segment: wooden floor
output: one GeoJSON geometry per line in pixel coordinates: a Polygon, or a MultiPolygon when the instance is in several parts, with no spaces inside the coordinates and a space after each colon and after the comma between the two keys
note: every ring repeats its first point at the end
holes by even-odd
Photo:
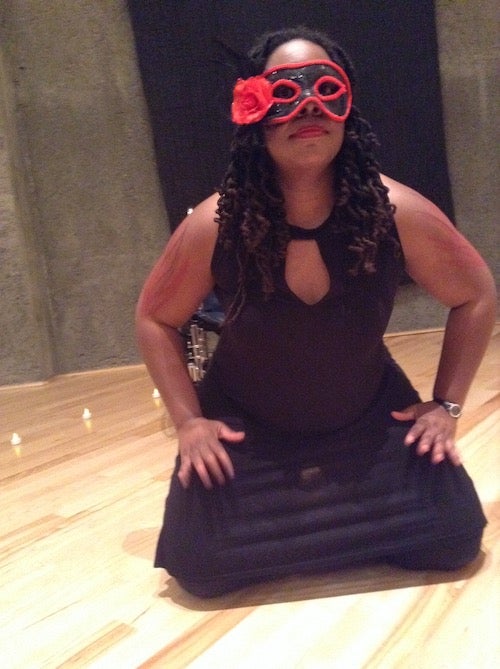
{"type": "MultiPolygon", "coordinates": [[[[438,573],[413,574],[385,566],[351,570],[311,578],[289,579],[256,587],[207,602],[185,594],[164,571],[152,569],[152,559],[176,449],[173,432],[142,366],[66,376],[41,385],[0,389],[0,668],[11,669],[96,667],[104,669],[154,668],[319,669],[492,669],[500,666],[499,567],[499,500],[500,330],[498,326],[460,422],[460,446],[467,468],[475,482],[489,520],[481,557],[472,567],[444,576],[438,573]],[[81,418],[85,407],[93,414],[90,420],[81,418]],[[22,442],[10,444],[15,432],[22,442]]],[[[388,345],[424,396],[428,397],[442,333],[431,332],[388,337],[388,345]]]]}

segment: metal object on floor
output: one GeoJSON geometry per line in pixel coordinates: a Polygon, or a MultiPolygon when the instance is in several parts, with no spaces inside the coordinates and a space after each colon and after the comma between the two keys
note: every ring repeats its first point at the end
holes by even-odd
{"type": "Polygon", "coordinates": [[[210,295],[202,304],[197,311],[181,330],[185,340],[185,348],[188,371],[191,379],[195,384],[201,381],[206,372],[209,362],[216,347],[224,316],[218,301],[214,295],[210,295]]]}

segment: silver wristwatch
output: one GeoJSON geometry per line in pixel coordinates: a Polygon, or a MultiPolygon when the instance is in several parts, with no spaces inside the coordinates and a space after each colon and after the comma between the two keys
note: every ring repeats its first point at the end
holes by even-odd
{"type": "Polygon", "coordinates": [[[444,400],[440,398],[434,397],[432,400],[444,408],[449,414],[452,418],[458,419],[462,414],[462,409],[461,405],[450,401],[444,400]]]}

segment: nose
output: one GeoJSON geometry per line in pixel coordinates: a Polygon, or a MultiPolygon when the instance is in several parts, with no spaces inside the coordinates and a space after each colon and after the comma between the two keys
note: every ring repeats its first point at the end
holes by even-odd
{"type": "Polygon", "coordinates": [[[323,112],[315,98],[311,98],[300,110],[298,116],[302,116],[301,117],[309,115],[314,116],[322,116],[323,112]]]}

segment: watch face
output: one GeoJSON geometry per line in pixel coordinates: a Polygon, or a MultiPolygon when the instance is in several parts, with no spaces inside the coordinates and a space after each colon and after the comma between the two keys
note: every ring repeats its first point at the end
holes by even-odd
{"type": "Polygon", "coordinates": [[[459,405],[455,403],[448,402],[444,402],[444,406],[450,415],[454,418],[458,418],[461,416],[462,412],[460,405],[459,405]]]}
{"type": "Polygon", "coordinates": [[[439,404],[448,412],[451,417],[455,418],[459,418],[462,414],[462,408],[459,404],[438,398],[434,398],[434,401],[439,404]]]}

